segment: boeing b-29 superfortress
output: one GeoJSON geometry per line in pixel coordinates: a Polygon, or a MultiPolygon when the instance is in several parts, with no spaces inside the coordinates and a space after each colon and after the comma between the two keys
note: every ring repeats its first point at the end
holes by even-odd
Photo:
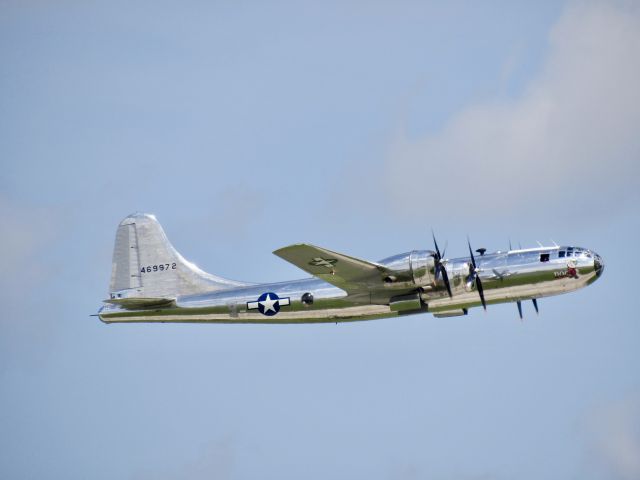
{"type": "Polygon", "coordinates": [[[186,260],[174,249],[155,217],[149,214],[132,214],[121,222],[117,230],[113,258],[109,297],[97,315],[106,323],[129,322],[291,323],[306,323],[356,321],[428,312],[437,317],[467,315],[468,308],[515,301],[522,319],[522,301],[532,300],[536,310],[538,298],[570,292],[589,285],[601,276],[604,266],[602,258],[592,250],[568,246],[510,250],[487,253],[484,248],[473,251],[469,243],[469,256],[451,259],[444,258],[434,237],[434,250],[417,250],[392,256],[377,262],[367,261],[308,244],[296,244],[274,251],[276,255],[290,262],[314,277],[278,283],[257,284],[228,280],[205,272],[186,260]]]}

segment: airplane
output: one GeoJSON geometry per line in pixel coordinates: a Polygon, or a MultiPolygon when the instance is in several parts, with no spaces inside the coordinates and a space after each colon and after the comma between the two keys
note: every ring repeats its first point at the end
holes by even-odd
{"type": "Polygon", "coordinates": [[[590,285],[602,275],[604,264],[599,254],[585,248],[560,246],[519,249],[489,253],[483,247],[474,251],[468,241],[469,255],[460,258],[446,259],[433,234],[434,250],[417,250],[392,256],[374,263],[309,244],[295,244],[276,250],[274,254],[312,275],[308,278],[277,283],[257,284],[229,280],[203,271],[180,255],[172,245],[154,214],[136,213],[126,217],[117,228],[113,257],[109,297],[96,315],[105,323],[154,322],[267,323],[333,323],[408,315],[428,312],[439,318],[466,315],[470,308],[515,301],[522,320],[522,301],[531,300],[538,313],[538,298],[566,293],[590,285]]]}

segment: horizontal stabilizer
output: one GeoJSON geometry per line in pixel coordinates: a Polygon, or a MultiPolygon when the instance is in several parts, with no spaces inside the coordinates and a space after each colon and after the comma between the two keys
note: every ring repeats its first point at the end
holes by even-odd
{"type": "Polygon", "coordinates": [[[338,287],[350,293],[360,292],[369,288],[382,286],[386,268],[378,264],[352,257],[309,244],[296,244],[276,250],[272,253],[295,265],[306,272],[338,287]]]}
{"type": "Polygon", "coordinates": [[[157,308],[159,307],[166,308],[177,305],[175,299],[163,298],[128,297],[130,298],[113,298],[104,300],[104,302],[120,306],[126,309],[137,310],[135,309],[157,308]]]}

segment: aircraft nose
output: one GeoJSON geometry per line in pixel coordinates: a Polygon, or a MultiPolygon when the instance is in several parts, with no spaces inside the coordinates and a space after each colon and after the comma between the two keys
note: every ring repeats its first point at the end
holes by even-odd
{"type": "Polygon", "coordinates": [[[594,253],[594,269],[596,273],[596,277],[600,277],[602,274],[604,267],[604,263],[601,256],[596,253],[594,253]]]}

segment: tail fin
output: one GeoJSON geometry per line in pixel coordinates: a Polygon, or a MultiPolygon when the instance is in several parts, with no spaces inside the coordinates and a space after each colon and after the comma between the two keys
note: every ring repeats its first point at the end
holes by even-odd
{"type": "Polygon", "coordinates": [[[155,216],[148,214],[136,213],[127,217],[118,225],[113,256],[110,289],[110,299],[115,303],[121,303],[130,298],[151,304],[163,299],[174,299],[179,295],[194,294],[226,289],[247,284],[229,280],[206,273],[182,257],[170,243],[155,216]]]}

